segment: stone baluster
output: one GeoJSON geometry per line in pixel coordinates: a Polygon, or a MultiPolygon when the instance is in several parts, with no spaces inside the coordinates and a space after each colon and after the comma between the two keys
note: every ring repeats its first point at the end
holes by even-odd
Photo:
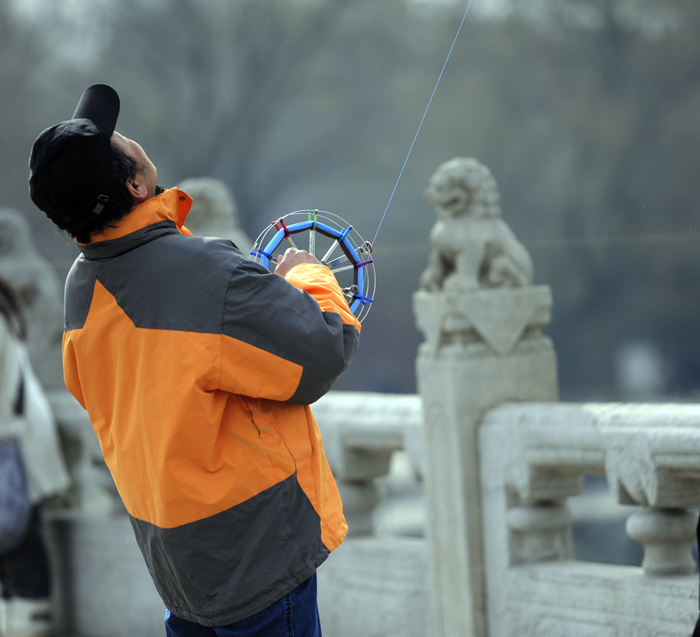
{"type": "Polygon", "coordinates": [[[335,476],[343,504],[343,510],[348,526],[348,536],[353,537],[373,535],[374,531],[373,515],[382,499],[382,494],[377,480],[387,475],[389,471],[393,449],[380,450],[357,449],[344,444],[340,453],[334,453],[333,457],[341,461],[331,463],[331,468],[335,476]]]}
{"type": "Polygon", "coordinates": [[[606,457],[606,471],[611,489],[620,505],[641,505],[641,509],[631,515],[625,524],[628,535],[644,547],[643,569],[646,576],[660,576],[681,575],[695,572],[696,566],[691,550],[699,515],[686,509],[699,505],[700,499],[700,473],[697,469],[697,455],[693,455],[695,444],[687,446],[685,434],[678,428],[668,441],[659,435],[649,435],[651,431],[629,427],[614,427],[606,429],[604,435],[608,449],[606,457]]]}
{"type": "Polygon", "coordinates": [[[572,541],[571,514],[566,504],[562,502],[542,501],[522,503],[510,509],[507,515],[507,521],[510,533],[510,565],[555,560],[569,559],[573,556],[572,541]]]}
{"type": "Polygon", "coordinates": [[[566,500],[583,492],[583,474],[588,466],[581,465],[581,458],[571,458],[571,454],[561,450],[554,454],[535,449],[520,448],[521,456],[515,455],[507,470],[508,481],[512,495],[506,518],[509,530],[510,565],[573,558],[572,518],[566,500]]]}
{"type": "Polygon", "coordinates": [[[691,546],[694,541],[698,516],[696,512],[680,508],[667,508],[645,507],[629,517],[626,524],[627,533],[634,540],[642,544],[644,548],[644,558],[642,564],[645,575],[654,576],[676,575],[692,573],[697,569],[691,551],[691,546]]]}
{"type": "MultiPolygon", "coordinates": [[[[433,597],[439,637],[465,635],[483,637],[487,635],[483,542],[482,537],[478,426],[486,410],[508,401],[553,401],[557,399],[556,357],[551,343],[539,330],[550,321],[551,293],[547,286],[531,286],[532,270],[531,258],[500,217],[496,184],[487,168],[472,159],[455,159],[441,166],[432,178],[426,195],[435,203],[439,220],[431,232],[432,251],[428,267],[421,277],[421,290],[414,295],[414,315],[427,341],[420,346],[417,364],[418,389],[423,401],[426,449],[426,479],[433,576],[433,597]]],[[[515,527],[535,528],[534,516],[513,514],[515,527]]]]}
{"type": "Polygon", "coordinates": [[[604,469],[604,452],[597,430],[589,418],[582,415],[579,406],[560,404],[530,404],[512,403],[489,411],[483,419],[480,440],[482,447],[482,488],[487,495],[485,505],[485,526],[501,524],[504,509],[506,514],[508,559],[501,561],[511,567],[521,564],[573,559],[572,519],[567,500],[583,493],[585,475],[602,473],[604,469]],[[505,482],[503,499],[494,497],[500,474],[505,482]]]}

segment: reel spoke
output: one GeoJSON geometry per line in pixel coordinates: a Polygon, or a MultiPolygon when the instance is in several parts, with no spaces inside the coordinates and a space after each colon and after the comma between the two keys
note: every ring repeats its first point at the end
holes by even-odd
{"type": "Polygon", "coordinates": [[[273,272],[277,261],[275,253],[279,254],[281,244],[285,242],[291,246],[297,248],[293,235],[308,233],[309,253],[315,256],[325,250],[323,259],[318,259],[330,268],[337,280],[352,312],[362,321],[368,313],[374,300],[374,295],[376,287],[374,262],[371,257],[372,247],[370,243],[364,240],[354,228],[338,216],[330,212],[315,210],[300,210],[288,214],[269,225],[257,238],[250,253],[250,258],[273,272]],[[339,247],[343,253],[329,261],[339,247]]]}
{"type": "Polygon", "coordinates": [[[309,230],[309,254],[316,256],[316,227],[318,219],[318,210],[315,210],[313,214],[313,220],[310,211],[308,214],[308,220],[313,222],[313,224],[309,230]]]}

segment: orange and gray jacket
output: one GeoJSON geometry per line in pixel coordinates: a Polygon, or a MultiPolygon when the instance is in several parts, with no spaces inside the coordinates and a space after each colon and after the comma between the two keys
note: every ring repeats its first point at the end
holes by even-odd
{"type": "Polygon", "coordinates": [[[283,278],[248,260],[229,240],[192,237],[183,224],[192,200],[183,192],[173,188],[137,206],[118,224],[83,247],[67,278],[63,354],[66,386],[89,414],[105,458],[127,510],[153,580],[167,608],[181,618],[209,626],[230,624],[265,609],[312,575],[348,532],[338,492],[326,460],[319,431],[308,405],[327,392],[352,359],[361,329],[328,267],[312,264],[297,265],[283,278]]]}

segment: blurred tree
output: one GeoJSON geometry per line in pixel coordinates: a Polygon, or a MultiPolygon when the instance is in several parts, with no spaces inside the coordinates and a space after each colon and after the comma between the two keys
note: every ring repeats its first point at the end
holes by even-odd
{"type": "MultiPolygon", "coordinates": [[[[386,79],[374,65],[379,59],[387,69],[400,67],[402,59],[387,23],[401,18],[403,3],[382,3],[381,8],[371,1],[329,0],[322,2],[292,2],[280,0],[250,0],[228,1],[170,0],[166,5],[127,0],[120,5],[100,70],[100,77],[112,77],[125,102],[132,105],[119,124],[123,129],[138,121],[144,145],[158,150],[157,162],[164,176],[174,182],[193,175],[210,175],[224,180],[233,188],[245,221],[264,213],[265,224],[279,211],[270,211],[275,197],[299,180],[314,175],[319,179],[347,165],[353,130],[369,119],[376,108],[373,93],[382,87],[386,79]]],[[[262,229],[257,219],[251,231],[254,235],[262,229]]]]}
{"type": "MultiPolygon", "coordinates": [[[[552,236],[576,237],[619,236],[622,244],[557,252],[544,273],[557,289],[558,310],[552,331],[561,352],[565,385],[605,387],[613,386],[614,354],[626,338],[652,338],[674,363],[675,371],[669,390],[683,392],[700,385],[700,333],[696,328],[700,307],[687,292],[700,286],[700,275],[693,243],[667,244],[664,237],[636,246],[625,237],[687,232],[693,223],[700,191],[700,182],[692,177],[700,149],[697,119],[691,116],[700,104],[700,6],[686,0],[667,2],[611,0],[545,0],[539,3],[539,24],[547,24],[546,33],[528,46],[530,59],[524,77],[503,84],[505,103],[512,105],[507,120],[522,121],[522,110],[539,113],[549,124],[524,133],[529,137],[534,133],[550,150],[519,157],[508,172],[508,187],[526,193],[525,178],[535,190],[546,193],[536,229],[548,228],[552,236]]],[[[529,139],[519,147],[530,152],[537,144],[536,139],[529,139]]],[[[529,210],[525,215],[530,224],[538,213],[529,210]]],[[[527,10],[519,2],[520,16],[527,10]]]]}
{"type": "Polygon", "coordinates": [[[42,57],[42,50],[35,32],[14,20],[9,0],[0,0],[0,112],[2,116],[2,126],[0,126],[0,146],[3,150],[0,166],[0,192],[8,194],[3,197],[3,205],[18,206],[19,202],[11,197],[11,193],[16,192],[16,182],[26,184],[27,176],[27,162],[33,133],[27,130],[35,126],[37,120],[32,118],[36,111],[28,107],[36,100],[41,98],[31,71],[38,66],[42,57]]]}

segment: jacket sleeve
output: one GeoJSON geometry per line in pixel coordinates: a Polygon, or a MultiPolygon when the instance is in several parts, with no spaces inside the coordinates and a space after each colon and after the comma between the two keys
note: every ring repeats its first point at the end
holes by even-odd
{"type": "Polygon", "coordinates": [[[349,364],[356,350],[361,326],[350,310],[335,278],[326,266],[311,264],[298,265],[287,274],[287,279],[269,272],[260,265],[246,260],[236,267],[229,282],[223,315],[220,387],[224,390],[254,398],[264,398],[309,405],[326,393],[349,364]]]}

